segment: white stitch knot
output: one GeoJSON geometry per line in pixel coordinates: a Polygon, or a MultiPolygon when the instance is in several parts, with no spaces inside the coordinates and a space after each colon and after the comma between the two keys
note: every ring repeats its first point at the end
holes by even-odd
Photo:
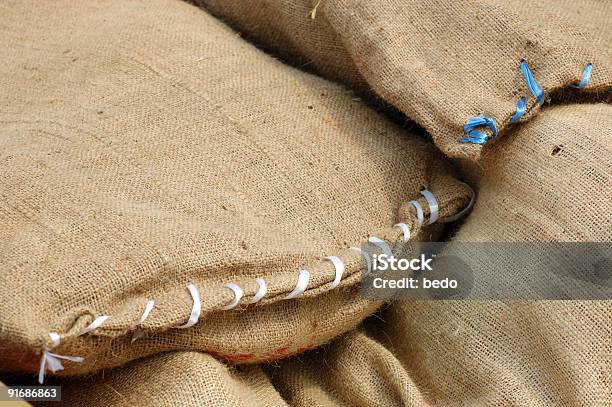
{"type": "MultiPolygon", "coordinates": [[[[43,384],[45,376],[46,370],[48,370],[55,373],[64,369],[61,360],[67,360],[78,363],[83,363],[84,358],[76,356],[69,356],[59,355],[51,352],[46,347],[42,352],[42,353],[38,378],[38,383],[43,384]]],[[[54,332],[49,333],[52,343],[52,348],[60,344],[60,336],[54,332]]]]}
{"type": "Polygon", "coordinates": [[[335,288],[340,284],[345,267],[343,262],[339,257],[335,256],[330,256],[325,258],[328,260],[333,264],[335,271],[335,278],[331,285],[331,289],[335,288]]]}
{"type": "Polygon", "coordinates": [[[193,304],[189,319],[185,324],[175,327],[181,329],[185,329],[191,327],[197,323],[200,315],[201,309],[201,305],[200,294],[198,288],[194,284],[190,283],[187,286],[193,301],[193,304]]]}
{"type": "Polygon", "coordinates": [[[292,299],[302,294],[306,290],[310,277],[310,272],[302,268],[299,272],[298,280],[295,287],[293,291],[288,294],[284,299],[292,299]]]}

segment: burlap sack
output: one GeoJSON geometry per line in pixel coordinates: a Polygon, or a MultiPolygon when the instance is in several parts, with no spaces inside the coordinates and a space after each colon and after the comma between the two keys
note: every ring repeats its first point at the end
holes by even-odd
{"type": "MultiPolygon", "coordinates": [[[[68,378],[50,378],[49,385],[60,385],[62,390],[62,406],[87,406],[91,407],[128,406],[172,407],[181,406],[215,407],[219,406],[246,407],[265,407],[288,406],[260,367],[255,365],[246,365],[230,368],[208,354],[192,351],[174,351],[152,356],[132,362],[125,366],[86,377],[68,378]]],[[[57,402],[37,402],[34,406],[57,406],[57,402]]]]}
{"type": "MultiPolygon", "coordinates": [[[[152,356],[132,362],[125,366],[86,377],[68,378],[50,378],[47,384],[62,386],[62,405],[75,407],[140,406],[162,407],[167,406],[310,406],[393,406],[412,405],[409,399],[402,399],[402,395],[414,385],[400,361],[378,341],[365,333],[362,328],[343,335],[329,345],[276,364],[259,365],[240,365],[229,368],[209,355],[203,353],[174,351],[152,356]]],[[[35,406],[54,406],[53,402],[39,403],[35,406]]],[[[31,384],[23,381],[18,384],[31,384]]]]}
{"type": "Polygon", "coordinates": [[[441,222],[465,207],[470,199],[469,188],[455,180],[432,146],[385,120],[357,101],[344,88],[286,66],[259,51],[199,8],[179,1],[161,0],[141,4],[116,0],[72,3],[9,2],[2,8],[0,32],[0,124],[0,371],[44,371],[55,366],[57,355],[81,357],[85,360],[61,360],[65,369],[57,374],[78,374],[115,366],[142,356],[173,349],[202,350],[228,361],[249,363],[279,359],[327,341],[353,327],[380,305],[358,297],[361,257],[352,249],[371,235],[394,242],[405,235],[393,225],[403,221],[412,231],[411,239],[435,239],[442,227],[438,224],[420,228],[411,199],[418,199],[428,220],[430,208],[419,192],[424,185],[437,197],[441,222]],[[341,282],[334,289],[335,267],[324,256],[338,255],[345,267],[341,282]],[[227,283],[237,284],[245,293],[235,309],[223,310],[236,296],[227,283]],[[255,278],[264,278],[268,293],[253,306],[261,287],[255,278]],[[200,300],[190,295],[187,283],[199,288],[200,300]],[[297,281],[299,269],[310,271],[309,279],[297,281]],[[292,292],[299,298],[284,300],[292,292]]]}
{"type": "MultiPolygon", "coordinates": [[[[585,93],[591,102],[610,98],[608,91],[612,83],[612,26],[609,22],[612,15],[612,4],[608,1],[558,1],[488,0],[451,2],[439,1],[278,0],[195,0],[260,44],[302,68],[310,68],[326,76],[360,88],[369,90],[410,117],[426,129],[443,152],[454,157],[479,158],[482,145],[460,142],[466,137],[464,127],[469,118],[482,114],[495,120],[498,135],[502,135],[511,125],[521,97],[526,97],[525,112],[520,120],[524,121],[539,111],[541,104],[529,89],[520,65],[523,58],[547,100],[562,88],[572,94],[585,93]],[[592,74],[583,89],[572,89],[570,85],[580,83],[587,64],[591,64],[592,74]]],[[[474,130],[493,136],[490,127],[478,126],[474,130]]]]}
{"type": "MultiPolygon", "coordinates": [[[[321,351],[309,353],[266,370],[285,399],[295,406],[332,405],[387,406],[407,405],[458,406],[510,405],[521,406],[606,406],[612,404],[612,301],[512,301],[397,301],[381,312],[380,318],[366,322],[369,334],[351,332],[321,351]]],[[[612,139],[612,105],[569,105],[549,108],[520,129],[511,133],[486,160],[484,176],[474,211],[454,237],[454,241],[612,241],[612,202],[610,146],[612,139]]],[[[468,264],[482,274],[487,267],[492,273],[512,273],[512,265],[500,263],[500,259],[491,259],[489,264],[468,264]]]]}
{"type": "MultiPolygon", "coordinates": [[[[329,406],[357,406],[361,407],[426,405],[426,399],[420,392],[403,363],[403,358],[392,353],[392,348],[366,333],[366,329],[358,329],[344,335],[328,345],[295,358],[280,362],[278,366],[265,366],[265,371],[279,393],[289,405],[298,407],[329,406]]],[[[383,323],[377,327],[380,334],[384,335],[385,327],[383,323]]],[[[374,321],[368,321],[368,325],[375,324],[374,321]]]]}

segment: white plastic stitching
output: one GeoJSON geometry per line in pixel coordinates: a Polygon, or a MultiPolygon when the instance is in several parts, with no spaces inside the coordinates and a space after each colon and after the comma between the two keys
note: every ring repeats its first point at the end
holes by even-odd
{"type": "Polygon", "coordinates": [[[369,242],[379,247],[387,256],[391,256],[392,254],[391,248],[387,242],[377,237],[373,236],[372,236],[368,238],[369,242]]]}
{"type": "MultiPolygon", "coordinates": [[[[47,348],[43,349],[39,368],[38,381],[42,385],[45,377],[46,369],[56,374],[56,372],[64,369],[61,360],[68,360],[73,362],[80,363],[84,361],[84,358],[76,356],[68,356],[60,355],[50,352],[47,348]]],[[[60,335],[54,332],[49,333],[52,343],[52,347],[56,347],[60,342],[60,335]]]]}
{"type": "Polygon", "coordinates": [[[256,278],[256,281],[258,285],[258,289],[255,295],[251,300],[250,303],[253,304],[259,302],[267,293],[267,286],[265,280],[262,278],[256,278]]]}
{"type": "Polygon", "coordinates": [[[331,289],[335,288],[340,284],[345,267],[343,262],[339,257],[335,256],[330,256],[325,259],[331,261],[335,269],[335,278],[333,282],[331,284],[331,289]]]}
{"type": "Polygon", "coordinates": [[[420,192],[421,194],[426,200],[429,206],[430,210],[430,215],[428,223],[428,225],[433,224],[438,218],[438,203],[434,195],[429,191],[425,189],[420,192]]]}
{"type": "Polygon", "coordinates": [[[403,241],[405,242],[409,240],[411,235],[409,228],[405,223],[398,223],[393,226],[395,228],[399,228],[403,233],[403,241]]]}
{"type": "MultiPolygon", "coordinates": [[[[155,301],[151,299],[152,300],[148,300],[144,310],[143,313],[138,321],[137,320],[136,327],[137,327],[141,324],[147,319],[155,304],[155,301]]],[[[132,343],[146,335],[144,331],[137,328],[133,333],[132,335],[132,339],[131,341],[132,343]]]]}
{"type": "Polygon", "coordinates": [[[50,339],[51,337],[52,344],[51,348],[58,346],[60,342],[60,336],[58,333],[54,332],[50,332],[49,335],[50,339]]]}
{"type": "Polygon", "coordinates": [[[241,299],[243,295],[243,291],[241,287],[234,283],[229,283],[224,286],[224,287],[229,289],[233,291],[234,297],[232,301],[222,308],[222,310],[228,310],[233,308],[237,306],[241,299]]]}
{"type": "Polygon", "coordinates": [[[415,207],[416,211],[417,219],[419,226],[422,226],[424,221],[424,214],[423,209],[418,201],[413,200],[408,203],[411,204],[415,207]]]}
{"type": "Polygon", "coordinates": [[[84,329],[78,336],[83,335],[92,331],[96,329],[102,325],[106,320],[110,318],[111,317],[107,315],[103,315],[93,319],[95,320],[86,327],[84,329]]]}
{"type": "Polygon", "coordinates": [[[301,295],[306,289],[310,278],[310,271],[303,269],[299,271],[298,280],[295,287],[293,291],[288,294],[284,299],[292,299],[296,297],[301,295]]]}
{"type": "MultiPolygon", "coordinates": [[[[56,355],[45,349],[41,361],[41,369],[39,373],[39,380],[43,380],[46,367],[53,372],[63,369],[60,359],[82,362],[84,358],[78,357],[56,355]]],[[[201,311],[201,302],[199,290],[194,284],[190,283],[187,287],[193,300],[193,306],[188,320],[185,324],[175,327],[181,329],[192,327],[198,322],[201,311]]],[[[301,269],[299,273],[295,288],[284,299],[294,299],[304,293],[307,288],[310,278],[309,270],[301,269]]],[[[329,256],[324,259],[331,261],[335,269],[335,277],[331,284],[332,289],[336,288],[340,283],[345,270],[344,262],[338,256],[329,256]]],[[[421,195],[426,199],[430,208],[430,216],[428,224],[432,224],[438,220],[438,203],[434,195],[426,189],[421,191],[421,195]]],[[[244,294],[243,288],[234,283],[228,283],[224,287],[233,291],[234,297],[231,302],[220,309],[227,310],[234,308],[238,305],[244,294]]],[[[251,305],[257,303],[267,295],[267,284],[263,278],[257,278],[258,290],[250,301],[251,305]]],[[[100,327],[111,316],[103,315],[98,317],[82,331],[80,335],[86,334],[100,327]]],[[[367,241],[378,246],[387,254],[391,254],[390,246],[387,242],[375,236],[370,236],[367,241]]],[[[417,200],[409,201],[415,208],[418,225],[424,224],[424,210],[417,200]]],[[[472,196],[467,207],[457,214],[442,221],[449,222],[457,219],[465,214],[474,205],[475,194],[472,189],[472,196]]],[[[156,302],[152,299],[147,302],[143,313],[136,325],[142,324],[148,317],[156,302]]],[[[408,241],[412,235],[406,223],[397,223],[392,227],[401,229],[403,236],[403,241],[408,241]]],[[[371,270],[371,263],[368,255],[361,248],[354,246],[349,249],[356,251],[365,259],[367,266],[367,275],[371,270]]],[[[60,335],[52,331],[49,335],[52,341],[52,348],[60,344],[60,335]]]]}
{"type": "Polygon", "coordinates": [[[200,315],[201,309],[201,303],[199,291],[197,287],[191,283],[187,285],[187,287],[193,300],[193,306],[188,320],[185,324],[175,327],[181,329],[189,328],[197,323],[200,315]]]}
{"type": "Polygon", "coordinates": [[[450,217],[444,219],[439,222],[443,223],[448,223],[453,222],[461,218],[467,214],[473,206],[475,202],[476,194],[474,190],[467,184],[463,183],[466,187],[468,187],[471,193],[470,200],[467,206],[462,210],[456,214],[450,217]]]}
{"type": "Polygon", "coordinates": [[[137,325],[139,325],[143,323],[148,317],[150,313],[154,307],[155,303],[155,301],[151,299],[152,300],[148,300],[143,313],[137,323],[137,325]]]}
{"type": "Polygon", "coordinates": [[[366,263],[367,270],[366,270],[364,274],[366,275],[370,273],[371,271],[372,266],[371,265],[370,256],[360,248],[358,247],[352,246],[354,247],[350,247],[350,249],[355,251],[362,256],[366,263]]]}

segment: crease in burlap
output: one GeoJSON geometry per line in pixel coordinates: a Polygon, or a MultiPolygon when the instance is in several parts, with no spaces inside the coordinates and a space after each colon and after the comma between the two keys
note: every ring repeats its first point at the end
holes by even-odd
{"type": "MultiPolygon", "coordinates": [[[[612,101],[612,31],[610,21],[612,5],[609,1],[532,1],[512,0],[460,2],[437,1],[279,0],[197,0],[196,2],[224,20],[270,52],[304,69],[311,69],[327,77],[380,97],[426,129],[440,149],[451,157],[478,160],[487,146],[504,137],[510,128],[520,126],[549,104],[540,105],[529,89],[520,68],[521,59],[525,59],[536,81],[543,90],[547,101],[560,91],[588,102],[612,101]],[[460,142],[465,136],[463,127],[470,118],[481,114],[494,119],[499,135],[482,145],[460,142]],[[517,124],[510,123],[521,97],[526,97],[526,112],[517,124]],[[580,83],[586,64],[592,64],[592,74],[585,88],[575,89],[570,86],[580,83]],[[310,12],[316,7],[315,18],[310,12]]],[[[492,131],[484,126],[476,128],[491,137],[492,131]]]]}
{"type": "Polygon", "coordinates": [[[169,350],[200,350],[237,364],[280,359],[328,341],[355,326],[381,304],[359,297],[361,257],[348,247],[357,246],[371,235],[397,242],[403,235],[395,223],[406,222],[416,240],[436,239],[443,226],[419,227],[410,200],[418,199],[429,217],[429,207],[418,191],[426,186],[438,199],[441,221],[466,207],[471,194],[431,145],[394,125],[358,101],[346,88],[286,66],[261,52],[199,8],[179,1],[159,0],[142,7],[138,2],[106,1],[67,3],[10,2],[0,17],[0,95],[0,339],[0,371],[37,372],[43,348],[58,354],[84,357],[84,363],[64,362],[63,375],[80,374],[116,366],[143,356],[169,350]],[[174,329],[186,323],[194,304],[186,284],[199,287],[202,308],[198,323],[187,329],[174,329]],[[301,267],[311,272],[306,292],[296,300],[282,300],[294,289],[301,267]],[[347,266],[341,285],[331,290],[335,269],[325,256],[339,255],[347,266]],[[224,285],[233,281],[245,290],[237,309],[221,311],[234,297],[224,285]],[[258,289],[257,277],[266,279],[268,293],[257,305],[248,305],[258,289]],[[82,336],[84,328],[101,315],[110,316],[100,327],[82,336]],[[137,324],[151,298],[156,303],[145,322],[137,324]],[[50,331],[59,334],[59,345],[49,335],[50,331]]]}

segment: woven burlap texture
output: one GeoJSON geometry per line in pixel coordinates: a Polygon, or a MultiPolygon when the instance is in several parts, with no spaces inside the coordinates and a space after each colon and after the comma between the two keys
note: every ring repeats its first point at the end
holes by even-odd
{"type": "Polygon", "coordinates": [[[85,357],[84,363],[65,362],[64,374],[78,374],[115,366],[145,355],[173,349],[204,350],[230,362],[255,362],[283,358],[327,341],[352,328],[380,305],[359,297],[361,257],[352,249],[371,235],[399,241],[403,233],[392,225],[403,221],[411,228],[414,239],[434,239],[441,229],[438,225],[420,228],[409,200],[419,199],[428,217],[429,207],[418,191],[425,185],[439,200],[441,219],[453,215],[469,202],[469,189],[454,179],[450,168],[432,146],[356,101],[347,89],[285,65],[261,52],[201,9],[179,1],[128,2],[118,1],[59,2],[9,2],[2,8],[0,31],[0,104],[0,351],[0,370],[38,371],[41,349],[53,347],[49,332],[58,332],[61,342],[51,350],[57,354],[85,357]],[[202,310],[198,324],[188,329],[174,329],[188,320],[193,302],[186,287],[189,282],[200,287],[202,310]],[[297,300],[282,300],[295,287],[300,267],[311,271],[307,291],[297,300]],[[335,268],[324,256],[339,255],[347,266],[340,287],[330,290],[335,268]],[[234,296],[224,285],[234,281],[246,293],[237,310],[220,311],[234,296]],[[247,305],[258,289],[257,277],[265,278],[269,293],[256,305],[247,305]],[[99,315],[111,316],[97,330],[81,336],[83,329],[99,315]],[[156,302],[145,322],[136,326],[150,298],[156,302]],[[132,342],[136,330],[145,336],[132,342]]]}
{"type": "Polygon", "coordinates": [[[586,1],[514,0],[443,1],[421,0],[366,1],[358,0],[195,0],[201,5],[229,23],[245,36],[300,68],[310,69],[381,98],[424,127],[441,150],[449,156],[478,160],[483,149],[480,145],[459,142],[464,136],[463,127],[468,118],[483,114],[496,120],[500,139],[506,133],[520,97],[527,97],[527,111],[522,120],[527,120],[540,110],[540,106],[529,90],[520,68],[520,60],[524,58],[547,97],[563,89],[572,94],[584,94],[589,101],[610,100],[609,90],[612,85],[612,26],[609,22],[612,14],[612,3],[605,0],[586,1]],[[583,89],[571,89],[570,85],[580,82],[584,67],[590,63],[594,69],[588,86],[583,89]]]}
{"type": "MultiPolygon", "coordinates": [[[[89,377],[50,379],[49,384],[62,386],[62,406],[149,406],[154,407],[199,406],[272,407],[287,406],[259,365],[246,365],[230,368],[210,355],[194,351],[172,351],[133,361],[125,366],[89,377]]],[[[56,402],[34,404],[42,406],[54,406],[56,402]]]]}

